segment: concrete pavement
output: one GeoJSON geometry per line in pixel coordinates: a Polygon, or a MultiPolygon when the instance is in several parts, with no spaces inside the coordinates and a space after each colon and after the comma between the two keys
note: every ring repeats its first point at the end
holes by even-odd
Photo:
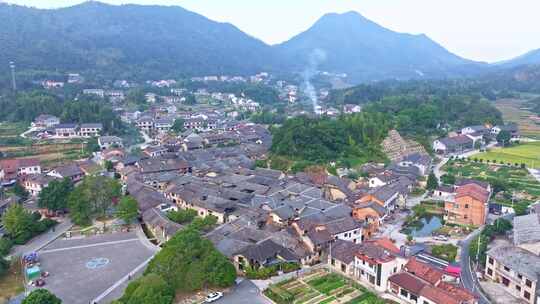
{"type": "Polygon", "coordinates": [[[272,302],[268,300],[262,295],[260,291],[257,287],[252,281],[245,279],[233,288],[233,290],[229,293],[224,294],[224,297],[214,303],[218,304],[272,304],[272,302]]]}

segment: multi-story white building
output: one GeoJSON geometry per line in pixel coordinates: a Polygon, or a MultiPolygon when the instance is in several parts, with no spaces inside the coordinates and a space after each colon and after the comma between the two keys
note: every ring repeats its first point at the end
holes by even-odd
{"type": "Polygon", "coordinates": [[[100,123],[87,123],[85,124],[81,124],[80,126],[79,135],[83,137],[94,137],[99,136],[104,126],[100,123]]]}
{"type": "Polygon", "coordinates": [[[540,303],[540,298],[537,291],[538,282],[540,275],[540,257],[524,249],[513,246],[501,246],[492,249],[487,252],[487,258],[485,272],[486,277],[495,282],[499,283],[504,290],[522,301],[531,304],[535,304],[540,303]]]}
{"type": "Polygon", "coordinates": [[[88,95],[95,95],[101,98],[104,98],[105,96],[105,91],[102,89],[84,89],[83,92],[83,94],[88,95]]]}

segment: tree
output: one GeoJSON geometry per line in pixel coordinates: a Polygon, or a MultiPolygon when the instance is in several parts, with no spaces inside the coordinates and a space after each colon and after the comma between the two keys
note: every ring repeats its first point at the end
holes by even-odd
{"type": "Polygon", "coordinates": [[[494,225],[495,232],[500,235],[502,235],[506,233],[507,231],[511,230],[513,226],[511,222],[503,218],[498,218],[500,219],[496,219],[492,225],[493,227],[494,225]]]}
{"type": "Polygon", "coordinates": [[[26,211],[22,205],[18,204],[14,204],[8,208],[5,212],[2,217],[2,223],[5,229],[9,234],[12,239],[16,240],[16,243],[23,243],[27,240],[32,237],[32,233],[34,228],[34,224],[31,212],[26,211]]]}
{"type": "Polygon", "coordinates": [[[114,166],[112,162],[108,160],[106,161],[105,161],[104,165],[105,169],[109,172],[113,171],[114,166]]]}
{"type": "Polygon", "coordinates": [[[116,180],[102,176],[87,176],[80,185],[74,189],[68,199],[68,205],[71,217],[74,222],[79,225],[86,225],[90,224],[92,219],[97,216],[105,216],[107,211],[112,205],[112,200],[121,196],[121,186],[116,180]]]}
{"type": "Polygon", "coordinates": [[[441,176],[441,182],[446,185],[454,185],[456,181],[456,179],[454,175],[449,174],[445,174],[441,176]]]}
{"type": "Polygon", "coordinates": [[[41,208],[45,208],[52,211],[58,211],[67,209],[68,199],[69,195],[73,189],[73,185],[69,178],[65,178],[61,180],[54,180],[49,183],[39,194],[38,201],[38,206],[41,208]]]}
{"type": "Polygon", "coordinates": [[[496,139],[499,144],[502,144],[503,147],[509,144],[511,139],[511,134],[509,131],[503,130],[498,133],[496,139]]]}
{"type": "Polygon", "coordinates": [[[0,278],[4,275],[6,274],[9,269],[9,262],[2,256],[0,256],[0,278]]]}
{"type": "Polygon", "coordinates": [[[60,299],[46,289],[37,289],[33,291],[22,301],[22,304],[60,304],[62,303],[61,299],[60,299]]]}
{"type": "Polygon", "coordinates": [[[180,118],[176,118],[174,122],[172,128],[173,131],[178,134],[179,133],[181,133],[185,131],[184,124],[184,120],[180,118]]]}
{"type": "Polygon", "coordinates": [[[13,189],[14,194],[21,198],[21,199],[26,200],[29,196],[29,194],[26,190],[21,184],[17,183],[16,183],[13,189]]]}
{"type": "Polygon", "coordinates": [[[169,219],[177,223],[181,224],[190,223],[196,218],[198,214],[196,210],[192,209],[182,209],[184,210],[174,211],[169,211],[167,215],[169,219]]]}
{"type": "Polygon", "coordinates": [[[189,93],[191,94],[186,94],[184,97],[185,99],[183,103],[183,104],[188,105],[193,105],[197,104],[197,102],[196,98],[193,94],[189,93]]]}
{"type": "Polygon", "coordinates": [[[439,185],[439,183],[437,178],[433,172],[431,172],[428,177],[427,184],[427,189],[430,190],[435,190],[439,185]]]}
{"type": "Polygon", "coordinates": [[[213,244],[208,240],[202,237],[200,231],[191,224],[179,232],[169,240],[163,248],[153,259],[149,264],[146,270],[145,274],[156,274],[163,278],[176,291],[193,291],[198,290],[204,287],[224,287],[231,286],[234,282],[236,276],[236,272],[234,267],[226,257],[214,248],[213,244]]]}
{"type": "Polygon", "coordinates": [[[100,150],[100,146],[99,146],[97,138],[93,137],[88,139],[86,144],[85,146],[85,150],[86,150],[88,154],[91,154],[93,152],[101,151],[100,150]]]}
{"type": "Polygon", "coordinates": [[[129,284],[123,296],[119,300],[120,303],[125,304],[171,304],[174,298],[174,291],[159,275],[153,274],[148,274],[129,284]]]}
{"type": "Polygon", "coordinates": [[[121,219],[127,224],[131,223],[135,220],[138,215],[138,204],[136,200],[132,197],[130,196],[124,196],[120,201],[120,202],[117,207],[116,212],[116,216],[121,219]]]}
{"type": "Polygon", "coordinates": [[[82,187],[78,186],[71,193],[68,198],[68,208],[70,212],[70,216],[73,222],[78,225],[85,226],[91,224],[92,216],[93,215],[92,208],[90,201],[87,195],[82,187]]]}

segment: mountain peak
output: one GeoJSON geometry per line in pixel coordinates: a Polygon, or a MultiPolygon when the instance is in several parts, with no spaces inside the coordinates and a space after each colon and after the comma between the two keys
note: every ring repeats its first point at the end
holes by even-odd
{"type": "Polygon", "coordinates": [[[332,13],[324,15],[310,28],[277,47],[290,58],[299,69],[305,68],[308,63],[306,54],[310,54],[314,49],[320,49],[326,53],[326,59],[318,68],[322,70],[339,73],[346,73],[357,80],[395,78],[409,78],[424,75],[428,77],[446,76],[451,68],[471,62],[457,56],[451,53],[425,35],[414,35],[395,32],[374,22],[354,11],[342,13],[332,13]]]}

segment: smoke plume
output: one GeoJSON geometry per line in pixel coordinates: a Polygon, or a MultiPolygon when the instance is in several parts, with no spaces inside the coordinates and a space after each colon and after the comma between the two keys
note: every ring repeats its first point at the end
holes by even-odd
{"type": "Polygon", "coordinates": [[[316,75],[319,64],[326,60],[326,54],[324,50],[318,49],[314,49],[310,54],[308,60],[308,65],[303,73],[304,82],[304,86],[303,84],[305,94],[308,96],[312,103],[313,109],[315,111],[318,104],[318,100],[317,93],[315,87],[311,84],[311,79],[316,75]]]}

